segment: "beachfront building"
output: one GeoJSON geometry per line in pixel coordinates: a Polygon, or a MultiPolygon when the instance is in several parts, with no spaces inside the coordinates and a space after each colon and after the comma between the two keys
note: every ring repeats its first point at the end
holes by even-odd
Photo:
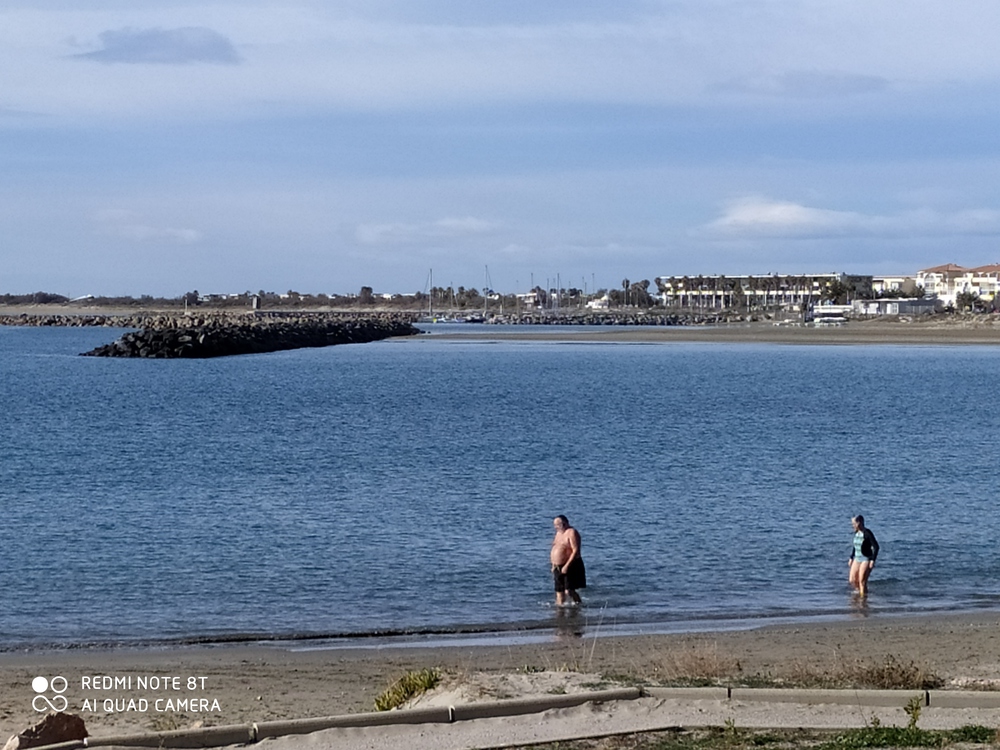
{"type": "Polygon", "coordinates": [[[806,275],[787,275],[783,274],[727,276],[723,275],[675,276],[663,276],[655,278],[660,301],[664,306],[709,309],[783,309],[802,310],[824,302],[849,303],[856,299],[872,298],[872,276],[837,273],[806,275]]]}
{"type": "Polygon", "coordinates": [[[971,269],[972,278],[970,281],[971,290],[982,299],[996,303],[1000,292],[1000,264],[991,264],[971,269]]]}
{"type": "Polygon", "coordinates": [[[887,296],[899,297],[908,296],[920,296],[916,294],[918,285],[917,281],[914,277],[908,276],[872,276],[872,292],[876,298],[887,296]]]}
{"type": "Polygon", "coordinates": [[[609,310],[611,305],[610,296],[606,293],[603,297],[592,299],[586,303],[586,308],[590,310],[601,311],[609,310]]]}
{"type": "Polygon", "coordinates": [[[923,287],[926,295],[938,299],[942,305],[954,305],[957,295],[964,290],[961,280],[967,273],[969,269],[951,263],[917,271],[917,283],[923,287]]]}
{"type": "Polygon", "coordinates": [[[856,300],[853,304],[853,314],[863,316],[902,315],[917,315],[934,313],[938,304],[937,299],[925,297],[921,298],[894,297],[890,298],[880,298],[872,300],[856,300]]]}
{"type": "Polygon", "coordinates": [[[539,309],[542,307],[542,299],[537,291],[532,291],[527,293],[519,293],[515,295],[518,305],[526,308],[539,309]]]}
{"type": "Polygon", "coordinates": [[[947,264],[918,271],[916,280],[917,284],[923,287],[926,295],[935,297],[942,306],[956,305],[958,296],[964,293],[976,296],[985,302],[991,302],[996,299],[1000,286],[1000,263],[971,268],[967,268],[953,264],[947,264]]]}

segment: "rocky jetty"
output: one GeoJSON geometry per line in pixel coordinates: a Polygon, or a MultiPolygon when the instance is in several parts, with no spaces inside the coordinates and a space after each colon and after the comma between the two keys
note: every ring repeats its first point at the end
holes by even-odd
{"type": "Polygon", "coordinates": [[[15,315],[0,315],[0,326],[45,327],[115,327],[128,328],[163,327],[172,325],[179,319],[185,317],[180,315],[146,314],[107,315],[99,314],[31,314],[23,313],[15,315]]]}
{"type": "Polygon", "coordinates": [[[82,356],[155,358],[205,358],[277,351],[351,343],[365,343],[393,337],[414,335],[420,333],[411,323],[408,316],[388,315],[366,317],[317,314],[296,314],[283,316],[231,316],[221,315],[199,318],[161,316],[164,320],[124,335],[115,342],[87,352],[82,356]]]}
{"type": "Polygon", "coordinates": [[[711,325],[744,320],[745,316],[715,312],[685,312],[667,313],[645,312],[619,312],[596,312],[565,314],[544,314],[498,315],[485,320],[486,324],[505,325],[554,325],[623,326],[666,326],[711,325]]]}

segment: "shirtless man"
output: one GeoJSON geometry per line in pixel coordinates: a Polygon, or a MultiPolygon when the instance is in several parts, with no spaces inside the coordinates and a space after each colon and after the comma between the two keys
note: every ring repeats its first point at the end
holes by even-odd
{"type": "Polygon", "coordinates": [[[555,532],[550,554],[557,606],[563,606],[570,600],[579,605],[582,601],[576,589],[586,588],[586,573],[581,554],[581,540],[579,532],[571,526],[565,515],[559,515],[553,521],[555,532]]]}

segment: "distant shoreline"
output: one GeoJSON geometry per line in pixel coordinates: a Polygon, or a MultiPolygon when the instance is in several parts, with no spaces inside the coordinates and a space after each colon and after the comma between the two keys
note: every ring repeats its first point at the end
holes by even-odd
{"type": "Polygon", "coordinates": [[[583,330],[569,326],[552,326],[543,331],[523,331],[517,326],[495,326],[496,330],[483,330],[456,332],[439,332],[410,339],[413,344],[431,339],[438,341],[510,341],[655,344],[690,343],[820,345],[1000,345],[1000,322],[958,318],[918,322],[885,321],[879,320],[855,321],[839,326],[819,327],[748,323],[710,326],[670,326],[664,327],[618,326],[583,330]]]}
{"type": "MultiPolygon", "coordinates": [[[[652,344],[690,343],[821,345],[910,345],[915,346],[1000,345],[1000,316],[985,314],[954,314],[912,318],[887,317],[850,321],[844,325],[820,326],[796,324],[779,324],[769,321],[719,323],[712,325],[638,325],[620,324],[586,327],[570,323],[528,327],[516,324],[477,325],[457,324],[443,327],[436,323],[432,334],[410,338],[410,342],[432,339],[438,341],[509,341],[652,344]]],[[[97,317],[184,316],[184,311],[133,308],[76,307],[61,305],[0,306],[0,319],[25,315],[34,317],[61,316],[66,318],[97,317]]],[[[262,311],[284,316],[302,314],[369,316],[390,313],[386,308],[374,307],[369,310],[351,309],[280,309],[262,311]]],[[[251,316],[251,311],[198,307],[190,311],[190,316],[251,316]]],[[[395,315],[416,317],[419,313],[412,311],[391,311],[395,315]]]]}

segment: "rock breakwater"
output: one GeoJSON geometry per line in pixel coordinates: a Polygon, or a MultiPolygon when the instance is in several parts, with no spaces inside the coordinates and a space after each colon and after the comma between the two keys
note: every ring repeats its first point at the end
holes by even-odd
{"type": "Polygon", "coordinates": [[[366,343],[393,337],[419,334],[407,316],[388,315],[365,317],[302,314],[282,317],[234,316],[217,316],[192,320],[188,318],[168,318],[159,325],[152,325],[125,334],[115,342],[87,352],[82,356],[147,358],[205,358],[328,346],[350,343],[366,343]]]}
{"type": "Polygon", "coordinates": [[[575,325],[598,326],[666,326],[711,325],[749,320],[749,316],[735,314],[690,312],[666,313],[645,312],[641,313],[605,313],[595,313],[498,315],[483,321],[489,324],[502,325],[575,325]]]}

